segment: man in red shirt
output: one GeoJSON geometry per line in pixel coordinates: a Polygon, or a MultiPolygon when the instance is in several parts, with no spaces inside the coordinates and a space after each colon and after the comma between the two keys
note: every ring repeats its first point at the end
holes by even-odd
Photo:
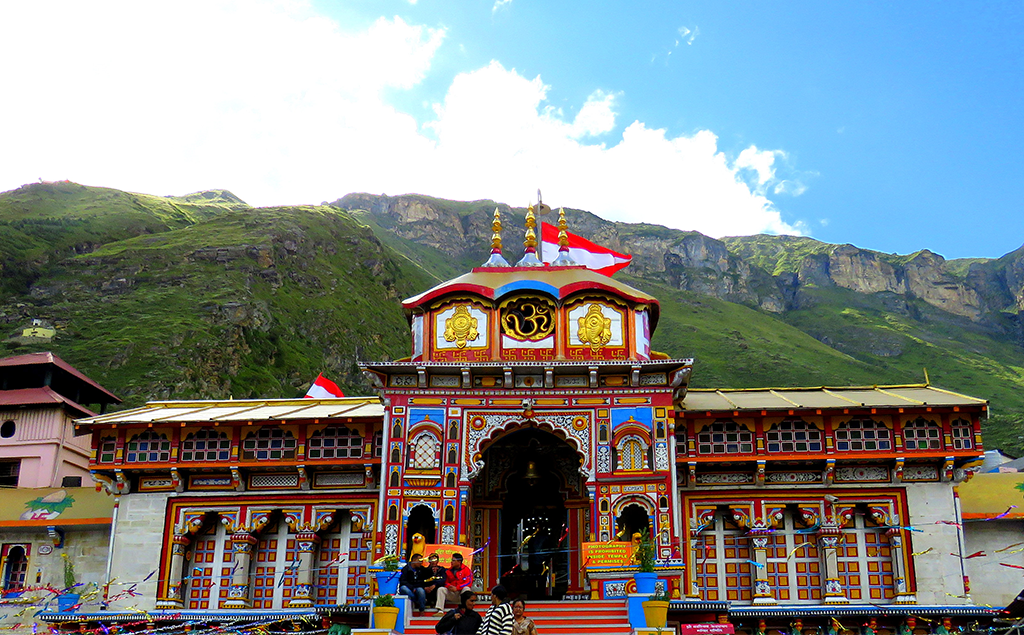
{"type": "Polygon", "coordinates": [[[436,607],[438,611],[442,612],[446,599],[450,597],[454,601],[458,599],[463,591],[468,589],[473,584],[473,575],[471,570],[463,564],[463,556],[459,553],[453,553],[451,560],[451,566],[447,569],[445,586],[437,589],[437,602],[436,607]]]}

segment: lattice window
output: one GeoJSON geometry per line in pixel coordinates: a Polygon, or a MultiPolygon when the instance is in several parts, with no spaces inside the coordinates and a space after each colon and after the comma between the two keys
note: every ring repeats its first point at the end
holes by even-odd
{"type": "Polygon", "coordinates": [[[299,557],[297,543],[293,535],[288,534],[287,525],[282,522],[274,522],[261,534],[255,548],[250,576],[250,584],[252,588],[252,608],[259,609],[284,608],[294,593],[297,582],[299,557]]]}
{"type": "Polygon", "coordinates": [[[891,547],[884,528],[867,526],[863,514],[857,514],[854,519],[854,527],[843,531],[837,551],[837,561],[840,580],[850,601],[871,602],[895,598],[895,590],[891,547]]]}
{"type": "Polygon", "coordinates": [[[835,431],[836,449],[840,451],[865,451],[892,450],[891,432],[883,423],[867,418],[860,419],[856,418],[844,423],[835,431]]]}
{"type": "Polygon", "coordinates": [[[753,452],[753,436],[750,431],[730,420],[719,420],[702,430],[697,436],[699,454],[724,454],[747,453],[753,452]]]}
{"type": "Polygon", "coordinates": [[[748,537],[745,531],[731,524],[723,516],[717,516],[712,525],[705,528],[694,542],[694,556],[695,570],[694,577],[703,601],[731,601],[740,604],[748,604],[752,602],[751,551],[748,537]]]}
{"type": "Polygon", "coordinates": [[[649,469],[648,448],[641,438],[637,436],[626,436],[620,442],[616,450],[618,461],[617,470],[644,470],[649,469]]]}
{"type": "Polygon", "coordinates": [[[423,432],[416,436],[410,445],[409,467],[413,469],[426,470],[437,469],[440,464],[440,460],[441,444],[435,435],[429,432],[423,432]]]}
{"type": "Polygon", "coordinates": [[[209,529],[195,537],[193,541],[191,561],[187,561],[185,577],[188,578],[183,583],[185,607],[189,609],[216,609],[226,600],[231,581],[233,565],[232,543],[224,526],[220,522],[212,524],[209,529]]]}
{"type": "Polygon", "coordinates": [[[363,437],[355,430],[351,430],[343,426],[338,427],[328,427],[312,435],[308,440],[307,456],[311,459],[346,458],[359,458],[363,456],[363,437]]]}
{"type": "Polygon", "coordinates": [[[920,417],[912,421],[905,423],[903,427],[904,445],[907,450],[941,450],[944,446],[941,427],[935,422],[920,417]]]}
{"type": "Polygon", "coordinates": [[[297,443],[291,432],[277,428],[264,427],[248,436],[243,442],[243,460],[268,460],[295,459],[297,443]]]}
{"type": "Polygon", "coordinates": [[[205,428],[189,434],[181,444],[181,452],[180,457],[182,461],[222,461],[230,459],[230,452],[231,442],[225,433],[205,428]]]}
{"type": "Polygon", "coordinates": [[[349,520],[346,516],[322,534],[314,577],[315,591],[315,603],[319,605],[345,604],[347,595],[349,560],[349,520]]]}
{"type": "Polygon", "coordinates": [[[165,434],[161,434],[148,430],[140,434],[133,436],[127,445],[126,462],[166,462],[170,460],[170,452],[171,444],[165,434]]]}
{"type": "Polygon", "coordinates": [[[117,437],[105,437],[100,440],[98,451],[98,462],[103,463],[114,463],[116,456],[117,437]]]}
{"type": "Polygon", "coordinates": [[[3,545],[2,552],[4,564],[3,577],[3,592],[15,592],[24,591],[28,567],[27,550],[30,545],[12,544],[3,545]]]}
{"type": "Polygon", "coordinates": [[[966,420],[958,418],[951,423],[951,436],[954,450],[969,450],[974,448],[974,433],[972,424],[966,420]]]}
{"type": "Polygon", "coordinates": [[[768,580],[778,601],[792,603],[820,603],[822,598],[822,563],[819,555],[816,535],[800,529],[795,522],[793,513],[786,511],[781,528],[768,536],[767,569],[768,580]]]}
{"type": "Polygon", "coordinates": [[[818,452],[822,451],[822,433],[815,427],[800,419],[787,419],[774,425],[766,433],[766,440],[768,451],[772,453],[818,452]]]}
{"type": "Polygon", "coordinates": [[[372,456],[378,458],[382,457],[383,435],[383,430],[379,430],[374,433],[372,439],[372,456]]]}

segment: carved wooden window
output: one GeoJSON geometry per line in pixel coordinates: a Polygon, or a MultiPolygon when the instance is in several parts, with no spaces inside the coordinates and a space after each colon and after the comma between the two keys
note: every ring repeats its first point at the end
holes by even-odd
{"type": "Polygon", "coordinates": [[[409,457],[409,466],[412,469],[425,470],[437,469],[440,464],[440,457],[441,445],[436,436],[429,432],[425,432],[418,435],[412,442],[409,457]]]}
{"type": "Polygon", "coordinates": [[[891,432],[883,423],[867,418],[856,418],[844,423],[835,431],[836,449],[840,451],[865,451],[892,450],[891,432]]]}
{"type": "Polygon", "coordinates": [[[959,450],[969,450],[974,448],[974,432],[972,424],[966,420],[958,418],[951,423],[951,435],[954,449],[959,450]]]}
{"type": "Polygon", "coordinates": [[[907,450],[941,450],[944,446],[941,427],[935,422],[920,417],[912,421],[905,423],[903,427],[904,445],[907,450]]]}
{"type": "Polygon", "coordinates": [[[109,437],[105,437],[100,440],[98,451],[98,462],[103,463],[114,463],[116,455],[117,438],[112,436],[109,437]]]}
{"type": "Polygon", "coordinates": [[[768,535],[767,564],[767,572],[769,583],[775,593],[777,601],[790,603],[821,603],[822,596],[823,565],[819,553],[817,536],[797,526],[794,514],[787,510],[780,528],[768,535]]]}
{"type": "Polygon", "coordinates": [[[27,544],[4,544],[2,550],[4,566],[3,575],[3,592],[15,592],[24,591],[28,566],[27,551],[31,546],[27,544]]]}
{"type": "Polygon", "coordinates": [[[617,470],[643,470],[648,469],[648,450],[647,445],[637,436],[631,435],[623,438],[616,449],[618,460],[617,470]]]}
{"type": "Polygon", "coordinates": [[[363,589],[369,590],[361,583],[365,579],[361,576],[350,583],[348,571],[366,565],[368,547],[362,539],[350,540],[351,532],[351,519],[345,514],[341,519],[333,524],[326,532],[322,532],[317,561],[314,571],[315,595],[316,605],[334,605],[358,601],[358,597],[363,589]]]}
{"type": "Polygon", "coordinates": [[[854,603],[874,603],[895,598],[895,584],[892,557],[892,549],[884,527],[868,526],[862,513],[854,516],[854,527],[845,529],[841,535],[837,552],[837,561],[839,577],[848,598],[854,603]]]}
{"type": "Polygon", "coordinates": [[[189,568],[183,579],[185,609],[215,609],[220,607],[220,603],[227,599],[229,584],[221,584],[222,580],[229,580],[233,570],[233,554],[232,543],[224,525],[220,521],[209,525],[207,529],[196,535],[193,541],[189,568]]]}
{"type": "Polygon", "coordinates": [[[136,435],[127,443],[126,462],[166,462],[170,460],[170,452],[171,444],[165,435],[148,430],[140,434],[136,435]]]}
{"type": "Polygon", "coordinates": [[[791,453],[800,452],[822,452],[822,433],[815,427],[800,419],[787,419],[774,425],[766,433],[766,440],[768,452],[773,453],[787,452],[791,453]]]}
{"type": "Polygon", "coordinates": [[[181,444],[181,452],[180,457],[182,461],[221,461],[230,459],[230,452],[231,442],[225,433],[209,429],[203,429],[187,435],[186,439],[181,444]]]}
{"type": "Polygon", "coordinates": [[[285,608],[286,599],[294,595],[299,575],[296,564],[299,560],[299,552],[295,534],[289,534],[287,525],[283,522],[272,522],[260,535],[253,553],[249,579],[252,590],[252,609],[276,609],[285,608]]]}
{"type": "Polygon", "coordinates": [[[383,433],[382,429],[374,432],[372,439],[372,456],[378,458],[382,457],[383,433]]]}
{"type": "Polygon", "coordinates": [[[750,604],[752,600],[752,569],[751,560],[753,556],[749,538],[745,530],[733,524],[728,516],[718,513],[712,524],[704,529],[693,542],[694,577],[703,601],[729,601],[741,604],[750,604]]]}
{"type": "Polygon", "coordinates": [[[243,460],[268,460],[295,459],[297,442],[291,432],[277,428],[264,427],[254,433],[250,433],[248,437],[243,441],[243,460]]]}
{"type": "Polygon", "coordinates": [[[697,435],[698,449],[699,454],[725,454],[748,453],[753,452],[753,435],[745,428],[730,420],[720,420],[705,428],[697,435]]]}
{"type": "Polygon", "coordinates": [[[338,427],[329,427],[315,433],[308,439],[307,457],[311,459],[354,458],[359,458],[363,456],[363,438],[357,431],[351,430],[344,426],[338,427]]]}

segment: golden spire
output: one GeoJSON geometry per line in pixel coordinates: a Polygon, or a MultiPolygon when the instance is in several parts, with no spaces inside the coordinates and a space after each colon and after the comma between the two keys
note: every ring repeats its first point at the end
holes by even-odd
{"type": "Polygon", "coordinates": [[[492,223],[492,238],[491,236],[492,245],[491,254],[487,262],[484,263],[483,267],[508,267],[509,265],[502,255],[502,245],[501,232],[502,226],[499,208],[495,207],[492,223]]]}
{"type": "Polygon", "coordinates": [[[532,203],[527,207],[525,240],[524,242],[525,252],[522,258],[515,266],[543,266],[543,264],[536,255],[536,249],[537,243],[535,230],[536,226],[535,208],[532,203]]]}
{"type": "Polygon", "coordinates": [[[559,254],[556,259],[552,262],[552,266],[574,266],[578,264],[571,258],[569,251],[568,227],[564,207],[559,209],[559,215],[558,224],[559,232],[558,236],[559,254]]]}

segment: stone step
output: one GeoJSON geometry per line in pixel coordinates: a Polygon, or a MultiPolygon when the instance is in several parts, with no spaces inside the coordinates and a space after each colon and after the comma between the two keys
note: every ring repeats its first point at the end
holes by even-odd
{"type": "MultiPolygon", "coordinates": [[[[546,635],[627,635],[631,632],[625,602],[621,601],[547,602],[530,602],[527,607],[527,614],[537,625],[538,631],[546,635]]],[[[429,615],[413,617],[405,635],[435,635],[434,627],[442,615],[429,615]]]]}

